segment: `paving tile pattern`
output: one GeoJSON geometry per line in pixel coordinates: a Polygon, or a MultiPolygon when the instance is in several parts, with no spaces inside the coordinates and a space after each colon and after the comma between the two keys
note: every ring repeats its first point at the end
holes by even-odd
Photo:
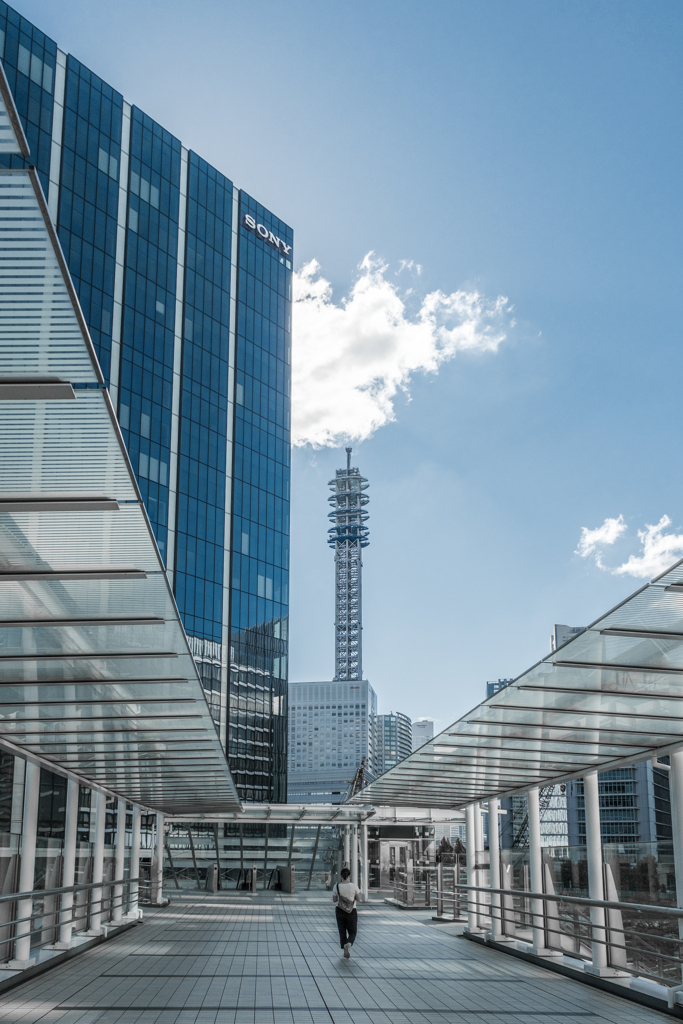
{"type": "Polygon", "coordinates": [[[433,925],[428,913],[406,914],[374,902],[361,907],[358,938],[350,960],[345,960],[339,947],[333,908],[329,895],[300,895],[223,893],[216,895],[190,893],[173,896],[171,906],[146,912],[144,923],[0,997],[0,1024],[343,1024],[663,1024],[667,1016],[461,938],[457,926],[433,925]]]}

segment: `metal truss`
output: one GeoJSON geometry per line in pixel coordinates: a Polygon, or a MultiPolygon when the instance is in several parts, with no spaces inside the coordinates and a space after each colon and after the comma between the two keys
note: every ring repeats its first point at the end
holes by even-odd
{"type": "Polygon", "coordinates": [[[328,517],[334,525],[328,531],[328,542],[335,552],[335,680],[362,680],[362,567],[361,550],[369,544],[369,530],[365,523],[369,516],[365,508],[370,498],[364,493],[368,487],[368,481],[360,475],[359,470],[351,467],[351,448],[346,448],[348,467],[336,471],[336,477],[328,483],[333,493],[328,499],[333,508],[328,517]]]}

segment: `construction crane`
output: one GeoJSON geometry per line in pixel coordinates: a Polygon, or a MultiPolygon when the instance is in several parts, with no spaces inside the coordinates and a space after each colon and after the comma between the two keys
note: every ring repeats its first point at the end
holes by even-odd
{"type": "MultiPolygon", "coordinates": [[[[529,846],[529,817],[527,811],[524,815],[514,836],[511,844],[513,848],[529,846]]],[[[539,792],[539,820],[543,820],[544,815],[550,805],[550,802],[554,794],[554,785],[541,788],[539,792]]]]}
{"type": "Polygon", "coordinates": [[[347,799],[349,799],[361,791],[365,784],[365,775],[368,763],[368,758],[366,757],[362,759],[362,760],[356,772],[349,791],[347,799]]]}

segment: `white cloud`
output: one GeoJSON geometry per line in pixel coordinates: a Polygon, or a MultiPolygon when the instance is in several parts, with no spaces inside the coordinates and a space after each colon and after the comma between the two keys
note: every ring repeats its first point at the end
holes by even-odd
{"type": "Polygon", "coordinates": [[[438,291],[426,294],[414,318],[407,315],[404,299],[395,285],[386,279],[387,265],[369,253],[359,266],[360,273],[347,298],[337,305],[333,300],[331,284],[320,275],[320,266],[314,259],[294,276],[295,308],[292,397],[294,445],[337,446],[347,440],[362,440],[371,436],[380,426],[394,419],[393,400],[399,390],[407,391],[412,376],[418,372],[436,373],[440,365],[460,352],[495,352],[505,339],[507,328],[512,325],[506,298],[487,299],[477,292],[456,291],[449,294],[438,291]]]}
{"type": "Polygon", "coordinates": [[[621,514],[617,519],[606,519],[601,527],[591,530],[584,527],[575,553],[585,557],[594,556],[598,567],[613,574],[650,579],[658,576],[683,556],[683,534],[669,533],[665,532],[672,522],[668,515],[663,515],[657,524],[646,524],[645,529],[637,531],[642,550],[639,555],[632,555],[622,564],[614,568],[607,567],[602,561],[602,548],[615,542],[628,529],[621,514]]]}
{"type": "Polygon", "coordinates": [[[642,546],[642,552],[640,556],[631,555],[627,561],[612,571],[616,575],[629,575],[639,578],[652,578],[658,576],[683,556],[683,534],[664,533],[665,529],[671,525],[671,519],[664,514],[657,525],[646,525],[645,530],[638,530],[638,536],[642,546]]]}
{"type": "Polygon", "coordinates": [[[575,553],[585,558],[595,554],[596,564],[601,568],[606,569],[601,560],[601,548],[606,545],[611,545],[626,531],[627,527],[622,514],[617,518],[606,518],[602,526],[594,529],[582,528],[581,537],[575,553]]]}

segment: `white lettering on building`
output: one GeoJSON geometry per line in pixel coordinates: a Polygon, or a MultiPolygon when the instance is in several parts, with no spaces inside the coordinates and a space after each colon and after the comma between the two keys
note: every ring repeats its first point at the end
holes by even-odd
{"type": "Polygon", "coordinates": [[[259,237],[286,256],[289,256],[292,247],[288,245],[262,224],[258,224],[251,215],[245,214],[242,222],[244,227],[253,232],[259,237]]]}

